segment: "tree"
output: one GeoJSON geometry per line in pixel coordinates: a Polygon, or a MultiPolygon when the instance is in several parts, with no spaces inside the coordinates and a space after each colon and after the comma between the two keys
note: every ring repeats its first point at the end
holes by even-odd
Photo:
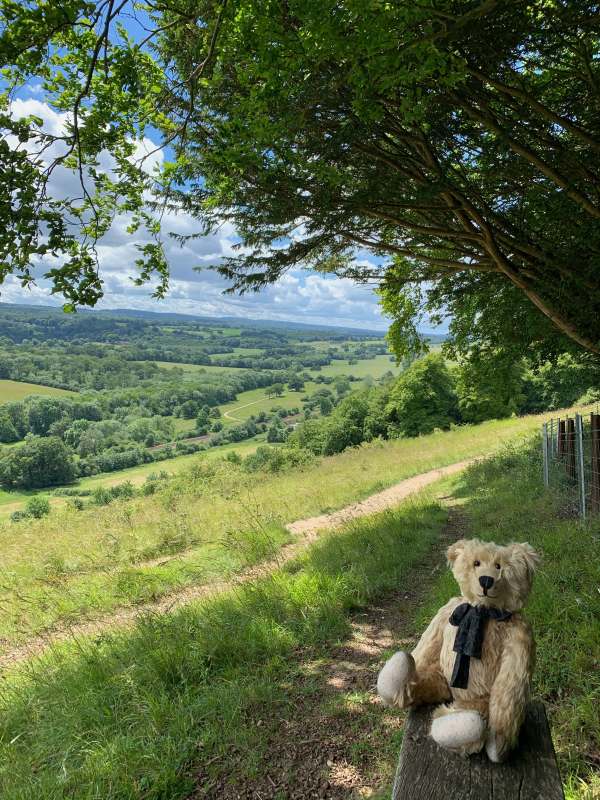
{"type": "Polygon", "coordinates": [[[193,419],[197,415],[198,411],[198,403],[193,400],[187,400],[181,404],[180,409],[180,415],[185,419],[193,419]]]}
{"type": "Polygon", "coordinates": [[[282,422],[280,418],[276,416],[267,431],[267,443],[280,443],[286,440],[288,433],[287,427],[282,422]]]}
{"type": "Polygon", "coordinates": [[[600,386],[600,367],[595,359],[588,357],[575,359],[572,355],[565,353],[555,359],[531,366],[525,371],[523,386],[523,392],[525,396],[524,410],[531,412],[568,407],[589,389],[600,386]]]}
{"type": "Polygon", "coordinates": [[[202,429],[205,433],[204,429],[208,430],[209,424],[209,415],[206,409],[202,408],[198,413],[196,417],[196,429],[198,430],[202,429]]]}
{"type": "Polygon", "coordinates": [[[146,227],[150,236],[139,235],[138,283],[157,279],[156,295],[163,296],[169,276],[155,221],[145,201],[149,189],[163,195],[166,203],[199,217],[200,232],[209,233],[228,220],[240,234],[241,247],[218,267],[236,289],[256,288],[272,282],[297,263],[344,277],[380,283],[385,311],[394,318],[393,337],[398,352],[421,348],[415,325],[424,309],[438,316],[450,313],[457,346],[467,353],[475,340],[521,348],[532,343],[563,349],[565,338],[597,354],[600,348],[598,252],[600,248],[599,158],[600,122],[596,110],[600,64],[596,58],[600,19],[593,1],[507,3],[455,0],[359,4],[343,0],[298,3],[212,0],[122,4],[40,0],[39,5],[6,3],[0,13],[0,55],[4,55],[6,93],[32,76],[44,78],[50,101],[74,120],[61,142],[71,160],[59,155],[49,164],[32,153],[54,141],[35,118],[17,120],[4,107],[0,119],[5,139],[21,143],[1,151],[0,196],[19,199],[5,205],[0,240],[0,277],[14,270],[26,285],[33,279],[31,263],[49,252],[65,256],[47,275],[69,305],[94,304],[103,293],[93,248],[119,210],[132,212],[132,231],[146,227]],[[151,124],[176,155],[152,178],[134,158],[135,142],[151,124]],[[48,191],[48,178],[59,164],[82,175],[79,195],[59,200],[48,191]],[[142,6],[150,22],[142,44],[120,35],[117,22],[132,6],[142,6]],[[353,259],[357,246],[388,259],[379,267],[353,259]],[[116,164],[110,177],[94,166],[106,151],[116,164]],[[66,220],[77,220],[86,236],[78,238],[66,220]]]}
{"type": "Polygon", "coordinates": [[[335,389],[339,399],[349,392],[351,388],[350,383],[348,379],[344,377],[340,377],[335,380],[335,389]]]}
{"type": "Polygon", "coordinates": [[[431,354],[416,361],[400,375],[390,392],[386,410],[390,435],[413,436],[430,433],[436,428],[445,429],[449,428],[451,423],[458,419],[457,401],[452,376],[442,356],[438,354],[431,354]]]}
{"type": "Polygon", "coordinates": [[[305,382],[302,376],[298,375],[299,376],[293,376],[288,379],[288,388],[293,391],[303,391],[305,384],[305,382]]]}
{"type": "Polygon", "coordinates": [[[43,397],[32,397],[28,402],[28,423],[29,429],[33,434],[40,435],[46,435],[53,423],[57,422],[67,416],[71,405],[57,398],[43,397]]]}
{"type": "Polygon", "coordinates": [[[281,383],[276,383],[266,389],[266,395],[269,397],[278,396],[282,396],[284,393],[284,385],[281,383]]]}
{"type": "Polygon", "coordinates": [[[18,433],[9,414],[0,406],[0,443],[10,443],[18,441],[19,437],[18,433]]]}
{"type": "Polygon", "coordinates": [[[496,354],[485,354],[478,353],[461,362],[456,369],[456,390],[461,421],[472,423],[478,423],[488,419],[499,419],[520,411],[524,401],[523,386],[524,364],[511,358],[501,358],[496,354]]]}
{"type": "Polygon", "coordinates": [[[75,469],[72,456],[64,444],[60,439],[52,437],[36,437],[32,436],[27,438],[25,442],[12,448],[0,456],[0,484],[9,489],[20,488],[26,489],[47,487],[71,482],[75,476],[75,469]]]}
{"type": "Polygon", "coordinates": [[[328,416],[331,412],[333,408],[333,405],[331,401],[328,397],[324,396],[320,398],[319,403],[320,412],[322,416],[328,416]]]}

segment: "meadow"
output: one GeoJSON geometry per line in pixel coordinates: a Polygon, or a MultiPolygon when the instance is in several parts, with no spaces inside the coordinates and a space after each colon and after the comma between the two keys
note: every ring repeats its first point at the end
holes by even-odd
{"type": "MultiPolygon", "coordinates": [[[[372,704],[372,682],[382,660],[400,645],[394,642],[371,657],[367,684],[331,684],[327,677],[340,658],[339,651],[371,604],[377,608],[411,589],[425,595],[406,623],[416,636],[436,609],[457,590],[446,570],[422,570],[438,562],[448,511],[437,498],[459,510],[464,533],[501,542],[527,540],[544,553],[528,609],[539,643],[534,692],[547,703],[567,800],[594,800],[600,787],[593,760],[600,729],[597,712],[598,682],[598,520],[585,524],[561,516],[561,495],[543,492],[537,442],[514,441],[506,449],[459,475],[442,481],[392,511],[357,520],[337,533],[324,535],[293,562],[253,584],[165,615],[143,617],[134,627],[62,645],[6,677],[0,702],[0,787],[6,800],[76,796],[84,800],[131,798],[182,800],[188,796],[232,799],[240,787],[260,787],[267,777],[281,784],[281,797],[310,781],[297,739],[319,742],[308,753],[320,787],[325,780],[333,797],[347,796],[348,774],[358,776],[372,798],[388,797],[402,732],[403,713],[372,704]],[[281,748],[289,748],[287,759],[279,761],[281,748]]],[[[356,452],[335,457],[327,465],[330,476],[345,474],[356,452]]],[[[385,447],[359,453],[372,469],[392,455],[385,447]]],[[[456,441],[454,432],[445,435],[447,456],[466,455],[467,441],[456,441]]],[[[494,426],[487,425],[482,432],[489,445],[494,426]]]]}
{"type": "Polygon", "coordinates": [[[336,377],[346,375],[351,375],[359,379],[369,378],[378,379],[389,372],[396,376],[401,370],[393,356],[381,354],[369,359],[358,359],[353,363],[346,359],[336,359],[330,364],[321,368],[317,373],[329,377],[336,377]]]}
{"type": "MultiPolygon", "coordinates": [[[[225,457],[229,452],[237,452],[241,457],[253,453],[257,448],[265,443],[265,435],[259,435],[251,440],[225,445],[197,454],[182,455],[162,462],[144,464],[110,473],[103,473],[81,479],[65,487],[55,487],[44,490],[15,490],[7,491],[0,488],[0,520],[13,512],[22,508],[27,499],[34,496],[40,496],[48,499],[52,507],[63,506],[68,502],[62,497],[53,495],[57,488],[65,488],[84,491],[92,491],[98,488],[108,488],[128,481],[135,487],[140,487],[149,476],[161,472],[171,475],[175,475],[198,463],[198,459],[209,460],[225,457]]],[[[180,420],[182,424],[188,421],[180,420]]]]}
{"type": "MultiPolygon", "coordinates": [[[[100,616],[120,606],[130,606],[158,598],[183,587],[203,584],[224,575],[232,575],[250,560],[269,556],[288,539],[283,527],[286,522],[336,509],[387,487],[400,480],[434,468],[484,454],[538,429],[544,414],[466,426],[413,439],[377,441],[278,475],[250,473],[206,453],[184,458],[187,470],[182,470],[157,493],[79,511],[69,508],[65,500],[48,517],[16,523],[0,522],[0,599],[4,612],[0,621],[0,638],[9,645],[66,623],[100,616]],[[250,554],[240,558],[245,546],[250,554]]],[[[135,479],[134,470],[121,478],[135,479]]]]}
{"type": "Polygon", "coordinates": [[[74,392],[68,390],[26,382],[22,382],[4,379],[0,379],[0,404],[7,402],[23,400],[25,398],[32,395],[55,396],[75,396],[74,392]]]}

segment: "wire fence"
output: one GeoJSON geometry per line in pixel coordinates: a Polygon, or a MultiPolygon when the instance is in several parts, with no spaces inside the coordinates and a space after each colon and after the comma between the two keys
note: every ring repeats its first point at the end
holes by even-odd
{"type": "Polygon", "coordinates": [[[592,412],[559,418],[553,418],[542,425],[542,444],[544,484],[547,488],[559,490],[567,500],[573,511],[584,519],[589,516],[600,512],[600,414],[592,412]]]}

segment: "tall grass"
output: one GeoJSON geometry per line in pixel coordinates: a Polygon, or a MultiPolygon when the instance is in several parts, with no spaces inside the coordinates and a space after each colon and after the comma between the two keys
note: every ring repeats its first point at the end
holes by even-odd
{"type": "MultiPolygon", "coordinates": [[[[310,702],[319,703],[319,675],[306,689],[306,664],[316,663],[349,634],[349,613],[399,587],[414,588],[414,566],[436,552],[446,513],[424,495],[391,511],[357,521],[338,534],[325,536],[284,569],[209,602],[197,603],[169,616],[145,618],[132,630],[63,646],[5,678],[0,698],[0,796],[9,800],[76,798],[87,800],[134,798],[173,800],[186,797],[200,784],[212,798],[220,793],[215,787],[259,774],[270,762],[270,744],[278,730],[268,722],[302,714],[303,692],[312,692],[310,702]]],[[[599,518],[585,524],[565,517],[561,496],[543,492],[538,455],[525,446],[507,451],[443,483],[443,490],[463,505],[468,535],[504,542],[529,540],[544,556],[527,609],[539,646],[534,691],[546,701],[568,800],[594,800],[600,790],[596,763],[600,733],[600,671],[599,518]]],[[[374,725],[368,742],[356,742],[357,758],[369,758],[389,775],[398,745],[386,724],[374,725]]],[[[413,625],[420,631],[437,608],[457,590],[450,573],[441,574],[413,625]]]]}
{"type": "Polygon", "coordinates": [[[308,467],[277,475],[249,475],[233,464],[213,461],[202,456],[190,457],[190,466],[154,496],[116,502],[105,508],[76,511],[60,508],[43,520],[0,524],[0,602],[4,611],[0,619],[0,636],[9,644],[63,623],[106,613],[119,606],[131,605],[164,596],[167,592],[234,573],[246,564],[222,544],[228,537],[251,538],[264,529],[273,530],[278,545],[287,540],[282,526],[289,521],[338,508],[420,472],[494,450],[507,440],[524,435],[539,425],[539,415],[467,426],[414,439],[372,443],[323,460],[308,467]],[[172,557],[167,563],[144,566],[144,560],[172,557]]]}
{"type": "Polygon", "coordinates": [[[236,769],[250,770],[268,756],[264,729],[255,725],[257,710],[287,704],[298,668],[294,654],[311,647],[316,650],[348,633],[348,612],[404,581],[412,565],[429,551],[446,517],[436,503],[420,502],[356,523],[343,533],[323,538],[288,568],[211,601],[187,607],[170,616],[145,618],[132,631],[61,647],[4,683],[0,704],[0,796],[5,800],[75,797],[81,800],[121,798],[186,798],[200,770],[208,783],[225,769],[233,780],[236,769]],[[243,760],[232,759],[232,753],[244,752],[243,760]]]}

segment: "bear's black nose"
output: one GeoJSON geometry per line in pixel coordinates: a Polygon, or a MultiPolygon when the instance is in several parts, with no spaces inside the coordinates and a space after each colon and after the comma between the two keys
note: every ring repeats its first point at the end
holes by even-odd
{"type": "Polygon", "coordinates": [[[484,595],[487,595],[488,590],[492,587],[494,583],[494,579],[489,576],[482,576],[478,578],[480,584],[483,589],[484,595]]]}

